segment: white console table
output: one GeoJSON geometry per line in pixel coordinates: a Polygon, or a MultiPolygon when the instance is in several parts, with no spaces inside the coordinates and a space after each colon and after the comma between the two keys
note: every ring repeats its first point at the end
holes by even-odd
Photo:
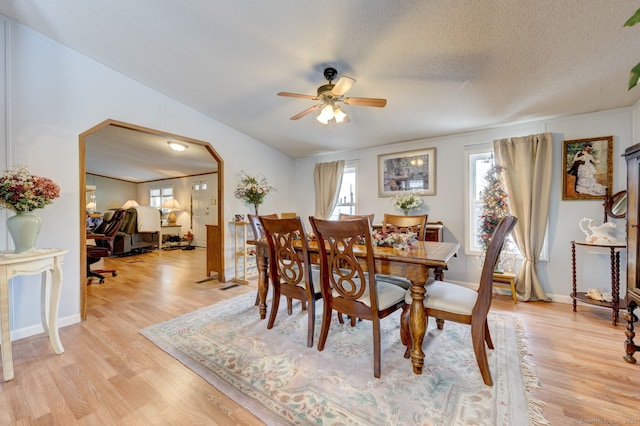
{"type": "Polygon", "coordinates": [[[0,252],[0,327],[3,376],[5,382],[13,379],[14,375],[11,342],[9,319],[10,310],[8,293],[9,279],[21,275],[29,275],[42,274],[41,304],[41,318],[43,329],[48,333],[51,346],[57,355],[65,352],[60,340],[57,324],[59,304],[63,276],[61,267],[64,255],[69,251],[65,249],[36,249],[21,253],[0,252]],[[49,281],[47,271],[51,271],[51,286],[50,291],[47,285],[49,281]]]}
{"type": "Polygon", "coordinates": [[[160,251],[162,248],[163,240],[163,236],[168,235],[180,235],[181,233],[182,226],[180,225],[162,225],[161,228],[159,238],[158,247],[160,251]]]}

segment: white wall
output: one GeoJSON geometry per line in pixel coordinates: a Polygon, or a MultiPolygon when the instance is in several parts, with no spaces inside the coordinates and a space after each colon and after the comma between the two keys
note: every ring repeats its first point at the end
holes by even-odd
{"type": "MultiPolygon", "coordinates": [[[[495,139],[547,132],[552,132],[554,142],[552,176],[551,210],[549,225],[549,262],[539,262],[539,271],[546,293],[555,300],[568,302],[571,289],[571,240],[584,240],[584,235],[578,227],[578,222],[583,216],[594,218],[598,224],[603,220],[603,201],[562,201],[562,149],[564,140],[614,135],[614,191],[626,189],[626,165],[621,155],[628,146],[632,145],[632,109],[628,108],[569,117],[552,119],[437,138],[427,139],[320,157],[297,159],[296,164],[296,208],[301,217],[307,217],[314,214],[314,193],[308,189],[313,187],[313,171],[315,163],[341,159],[358,161],[358,182],[357,186],[358,214],[376,213],[376,222],[380,223],[384,213],[398,213],[390,203],[390,198],[378,198],[378,155],[432,147],[436,147],[437,195],[424,197],[430,221],[443,221],[446,226],[444,240],[464,244],[465,211],[464,206],[464,154],[465,146],[491,142],[495,139]]],[[[578,253],[578,261],[580,281],[579,285],[585,292],[588,287],[610,288],[609,256],[600,254],[592,255],[578,253]]],[[[445,277],[454,281],[471,282],[477,281],[480,272],[478,259],[473,256],[465,256],[463,248],[450,265],[445,277]]],[[[621,290],[627,288],[624,258],[621,265],[621,290]]],[[[618,221],[620,228],[624,228],[624,221],[618,221]]]]}
{"type": "Polygon", "coordinates": [[[96,212],[103,212],[110,209],[120,208],[126,200],[135,199],[137,192],[135,183],[127,182],[121,180],[88,174],[86,176],[86,185],[96,185],[96,212]]]}
{"type": "MultiPolygon", "coordinates": [[[[79,134],[109,118],[209,142],[224,160],[225,199],[223,224],[227,224],[235,213],[251,211],[233,195],[237,173],[243,169],[250,173],[263,173],[279,189],[268,196],[263,207],[264,212],[294,210],[290,195],[294,189],[294,160],[267,146],[67,48],[0,15],[0,45],[7,53],[0,56],[3,76],[0,80],[0,93],[3,97],[0,103],[1,119],[7,130],[0,134],[0,160],[5,169],[18,164],[27,164],[35,174],[51,178],[61,186],[61,197],[45,208],[36,212],[45,220],[38,242],[38,247],[62,247],[70,249],[63,266],[64,280],[60,309],[60,325],[79,321],[80,261],[79,242],[80,215],[79,196],[79,134]]],[[[18,277],[12,281],[10,301],[12,314],[11,324],[13,339],[40,332],[39,295],[39,279],[32,277],[18,277]]],[[[224,226],[226,246],[224,257],[229,275],[233,265],[233,251],[228,226],[224,226]]],[[[12,249],[5,227],[0,227],[0,250],[12,249]]],[[[4,222],[9,213],[1,211],[0,222],[4,222]]]]}

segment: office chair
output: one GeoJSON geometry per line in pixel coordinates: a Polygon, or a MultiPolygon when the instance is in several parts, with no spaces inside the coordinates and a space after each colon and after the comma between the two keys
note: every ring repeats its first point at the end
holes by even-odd
{"type": "Polygon", "coordinates": [[[97,230],[101,232],[87,234],[86,238],[95,240],[96,245],[87,245],[87,277],[93,277],[98,278],[100,284],[104,283],[105,276],[101,274],[111,273],[115,277],[117,274],[116,270],[99,270],[91,271],[90,265],[96,263],[101,259],[112,255],[114,247],[114,241],[117,233],[120,228],[125,217],[125,209],[117,209],[109,220],[102,223],[97,230]]]}

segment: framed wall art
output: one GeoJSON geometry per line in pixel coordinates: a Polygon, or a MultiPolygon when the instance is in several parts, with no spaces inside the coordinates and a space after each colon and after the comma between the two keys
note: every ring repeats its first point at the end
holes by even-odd
{"type": "Polygon", "coordinates": [[[562,200],[574,200],[605,199],[606,189],[611,194],[613,183],[613,136],[604,136],[587,139],[565,140],[563,146],[563,195],[562,200]]]}
{"type": "Polygon", "coordinates": [[[387,197],[394,196],[403,191],[415,191],[420,195],[436,195],[436,148],[429,148],[420,150],[378,155],[379,197],[387,197]]]}

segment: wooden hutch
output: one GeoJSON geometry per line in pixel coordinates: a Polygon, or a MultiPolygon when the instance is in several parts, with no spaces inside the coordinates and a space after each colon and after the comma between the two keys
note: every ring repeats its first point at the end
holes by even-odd
{"type": "Polygon", "coordinates": [[[636,363],[634,353],[640,350],[640,346],[634,343],[635,332],[634,324],[638,319],[634,311],[640,304],[640,252],[638,248],[638,244],[640,217],[640,196],[639,192],[640,182],[640,143],[628,148],[624,154],[627,164],[627,289],[626,298],[627,312],[625,316],[627,320],[627,327],[625,331],[626,339],[625,344],[626,354],[624,358],[627,362],[636,363]]]}

